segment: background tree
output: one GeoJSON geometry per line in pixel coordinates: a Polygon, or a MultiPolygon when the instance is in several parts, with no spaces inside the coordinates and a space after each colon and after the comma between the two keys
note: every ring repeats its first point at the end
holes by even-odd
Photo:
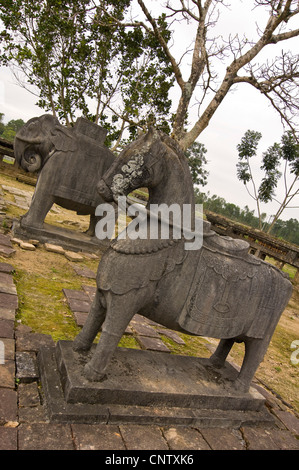
{"type": "Polygon", "coordinates": [[[12,120],[10,120],[6,125],[3,121],[4,117],[4,113],[0,113],[0,137],[7,140],[12,141],[13,141],[16,134],[19,129],[25,124],[23,120],[22,119],[12,120]]]}
{"type": "Polygon", "coordinates": [[[195,141],[185,153],[186,157],[187,157],[192,178],[194,184],[202,186],[205,186],[207,183],[208,172],[205,167],[207,160],[205,156],[207,150],[203,144],[195,141]]]}
{"type": "MultiPolygon", "coordinates": [[[[37,105],[57,116],[67,125],[72,125],[79,113],[109,130],[109,144],[115,143],[115,148],[120,144],[125,128],[129,130],[127,139],[135,137],[139,128],[146,128],[151,116],[155,116],[155,125],[169,133],[169,126],[166,119],[171,103],[168,97],[168,91],[173,82],[168,59],[163,53],[159,42],[140,27],[128,29],[119,24],[130,5],[131,0],[101,1],[102,9],[95,8],[93,0],[38,0],[34,2],[27,0],[2,0],[1,5],[0,18],[4,27],[1,34],[2,42],[2,63],[11,66],[19,82],[38,95],[37,105]],[[110,16],[118,23],[112,24],[110,16]]],[[[162,18],[159,22],[161,29],[165,29],[164,41],[168,41],[170,36],[164,27],[162,18]]]]}
{"type": "MultiPolygon", "coordinates": [[[[251,0],[256,17],[248,18],[249,27],[257,18],[259,24],[255,34],[243,32],[242,35],[218,34],[216,27],[226,6],[225,0],[167,0],[159,5],[148,0],[35,0],[2,0],[0,18],[5,26],[2,35],[3,59],[8,62],[15,61],[25,72],[30,83],[37,85],[40,91],[40,106],[50,109],[71,123],[76,110],[106,126],[116,142],[122,137],[124,128],[128,129],[132,139],[139,128],[144,129],[156,118],[155,125],[170,133],[186,151],[207,126],[224,99],[235,86],[244,83],[253,87],[266,97],[285,123],[294,131],[295,127],[294,121],[298,113],[298,55],[285,49],[289,41],[299,35],[299,29],[294,26],[299,11],[298,0],[251,0]],[[174,81],[179,97],[175,109],[170,108],[169,91],[174,81]],[[279,44],[280,55],[271,60],[263,53],[276,48],[279,44]],[[191,108],[198,107],[198,117],[188,122],[191,108]],[[176,36],[176,30],[185,25],[189,34],[176,36]],[[90,111],[90,101],[97,100],[96,111],[90,111]],[[183,53],[176,52],[178,43],[184,42],[183,53]]],[[[237,2],[233,2],[231,7],[233,10],[237,2]]]]}
{"type": "MultiPolygon", "coordinates": [[[[147,0],[137,0],[142,12],[141,20],[126,22],[128,27],[141,26],[150,34],[157,39],[169,60],[180,94],[179,102],[174,114],[172,135],[179,143],[183,149],[187,149],[198,137],[207,126],[220,105],[234,85],[245,83],[251,85],[265,96],[279,113],[283,121],[294,130],[294,120],[298,112],[298,55],[285,50],[271,62],[261,53],[277,44],[284,44],[289,40],[299,35],[299,29],[294,27],[294,18],[299,12],[298,0],[256,0],[251,2],[256,11],[258,20],[259,12],[268,14],[266,22],[257,28],[257,35],[251,39],[245,31],[243,37],[238,35],[225,37],[218,35],[215,28],[227,3],[223,0],[169,0],[158,9],[156,3],[152,8],[155,12],[160,10],[161,14],[150,13],[151,2],[147,0]],[[178,57],[175,48],[177,39],[175,35],[176,26],[180,23],[188,26],[188,43],[184,49],[183,56],[178,57]],[[191,107],[198,104],[198,120],[185,124],[191,107]],[[167,23],[167,28],[171,33],[172,41],[165,42],[165,33],[158,24],[161,16],[167,23]],[[189,37],[194,34],[191,46],[189,37]],[[255,62],[259,57],[261,62],[255,62]],[[220,60],[222,65],[219,70],[220,60]]],[[[180,34],[178,41],[184,40],[180,34]]],[[[102,8],[100,1],[98,8],[102,8]]],[[[236,2],[231,5],[232,10],[236,2]]]]}
{"type": "Polygon", "coordinates": [[[238,179],[244,183],[249,194],[256,201],[260,230],[265,219],[260,209],[260,202],[266,203],[273,200],[279,204],[277,212],[272,218],[271,224],[266,228],[269,234],[282,213],[290,204],[299,193],[299,146],[292,132],[288,131],[281,137],[281,143],[275,143],[271,146],[263,153],[261,169],[264,173],[261,183],[257,186],[252,170],[250,159],[256,155],[259,141],[263,135],[259,132],[248,130],[243,137],[237,147],[239,156],[239,160],[237,164],[237,173],[238,179]],[[278,183],[283,175],[284,193],[283,201],[277,200],[275,193],[278,183]],[[283,173],[280,169],[283,163],[283,173]],[[251,191],[248,186],[250,182],[251,191]],[[292,181],[288,182],[289,178],[292,181]]]}

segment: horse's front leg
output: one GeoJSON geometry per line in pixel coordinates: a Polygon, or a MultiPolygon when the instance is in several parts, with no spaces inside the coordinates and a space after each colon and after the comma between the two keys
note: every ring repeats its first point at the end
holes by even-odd
{"type": "Polygon", "coordinates": [[[84,374],[87,379],[91,381],[99,381],[105,378],[107,368],[112,357],[125,330],[132,318],[142,307],[147,302],[148,296],[148,292],[147,287],[139,290],[134,290],[122,295],[117,295],[110,292],[106,294],[106,300],[107,304],[106,317],[102,329],[101,335],[94,354],[92,358],[86,365],[84,369],[84,374]]]}
{"type": "Polygon", "coordinates": [[[85,351],[89,350],[105,319],[106,310],[102,303],[101,295],[99,291],[97,291],[87,318],[82,330],[80,332],[75,339],[73,343],[73,349],[78,352],[85,351]]]}

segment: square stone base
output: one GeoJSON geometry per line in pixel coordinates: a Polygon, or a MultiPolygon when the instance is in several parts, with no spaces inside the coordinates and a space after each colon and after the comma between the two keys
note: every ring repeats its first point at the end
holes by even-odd
{"type": "Polygon", "coordinates": [[[55,348],[42,348],[39,353],[39,363],[41,380],[50,420],[62,422],[107,423],[128,423],[168,425],[187,425],[213,427],[238,427],[245,424],[265,423],[272,424],[272,418],[265,406],[263,396],[252,386],[248,394],[232,392],[231,383],[238,372],[228,364],[220,371],[208,364],[208,359],[173,355],[161,352],[146,351],[122,348],[117,348],[104,381],[100,382],[89,382],[83,375],[84,364],[91,358],[95,345],[87,355],[75,353],[72,349],[72,341],[59,341],[55,348]]]}
{"type": "Polygon", "coordinates": [[[18,220],[14,220],[12,230],[14,237],[26,240],[33,239],[37,239],[42,243],[57,244],[68,250],[79,251],[84,251],[94,253],[100,252],[108,247],[109,243],[109,240],[100,240],[95,237],[91,237],[86,234],[67,229],[63,227],[59,227],[45,223],[44,223],[42,228],[24,227],[21,226],[18,220]]]}

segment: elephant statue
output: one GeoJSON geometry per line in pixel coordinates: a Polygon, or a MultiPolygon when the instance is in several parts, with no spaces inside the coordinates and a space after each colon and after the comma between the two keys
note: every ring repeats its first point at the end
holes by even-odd
{"type": "Polygon", "coordinates": [[[46,216],[54,203],[66,209],[75,211],[80,215],[90,215],[90,226],[86,233],[90,236],[94,236],[97,219],[95,215],[96,207],[104,201],[97,191],[97,183],[104,173],[108,170],[115,158],[114,154],[103,144],[107,132],[101,127],[83,118],[78,118],[73,127],[66,127],[61,125],[56,117],[46,114],[31,119],[23,126],[15,136],[14,145],[15,162],[24,170],[30,172],[38,172],[38,178],[33,198],[29,210],[20,220],[21,227],[42,228],[46,216]]]}

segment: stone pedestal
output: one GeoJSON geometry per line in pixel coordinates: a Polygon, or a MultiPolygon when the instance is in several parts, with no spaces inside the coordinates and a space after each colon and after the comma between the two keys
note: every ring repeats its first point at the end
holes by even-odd
{"type": "Polygon", "coordinates": [[[109,240],[100,240],[95,237],[91,237],[83,233],[44,223],[42,228],[21,227],[18,220],[14,220],[12,230],[14,237],[27,240],[30,239],[37,239],[42,243],[57,244],[68,250],[89,252],[94,253],[100,252],[102,250],[107,248],[109,244],[109,240]]]}
{"type": "Polygon", "coordinates": [[[173,355],[161,352],[117,348],[107,373],[107,378],[101,382],[89,382],[83,375],[84,364],[91,358],[95,345],[87,355],[75,353],[72,349],[72,341],[59,341],[55,348],[41,348],[38,358],[41,380],[50,421],[92,423],[124,423],[170,425],[185,425],[205,427],[238,427],[243,424],[272,423],[272,418],[264,404],[264,398],[253,386],[247,394],[233,392],[230,385],[238,372],[228,364],[221,371],[209,365],[208,359],[173,355]]]}

